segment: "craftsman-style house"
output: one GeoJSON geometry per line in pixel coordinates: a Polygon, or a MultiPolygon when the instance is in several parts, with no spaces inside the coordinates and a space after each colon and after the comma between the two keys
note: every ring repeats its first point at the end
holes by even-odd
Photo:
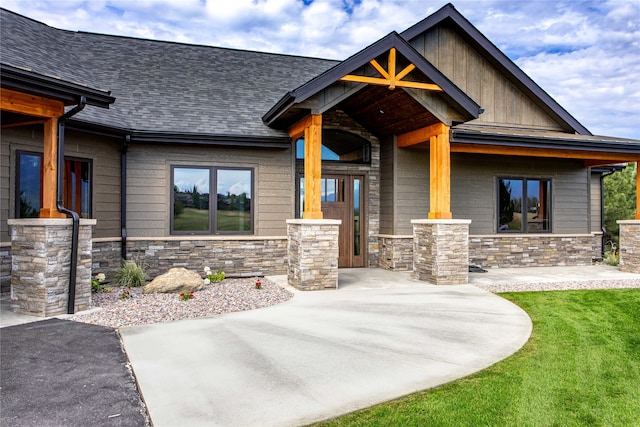
{"type": "MultiPolygon", "coordinates": [[[[222,268],[230,275],[288,274],[302,288],[333,287],[322,268],[364,267],[424,271],[417,276],[436,283],[465,282],[469,262],[484,267],[586,265],[599,256],[602,236],[600,169],[595,168],[640,160],[640,141],[593,135],[523,72],[450,4],[401,33],[393,32],[342,62],[321,59],[59,30],[6,10],[1,10],[2,192],[0,198],[3,285],[11,280],[17,291],[40,273],[19,265],[33,256],[30,226],[48,227],[55,219],[77,214],[79,221],[58,219],[65,230],[79,223],[78,281],[102,271],[109,277],[123,258],[143,260],[153,277],[173,266],[222,268]],[[437,241],[435,249],[424,249],[424,242],[437,241]],[[313,253],[314,244],[330,242],[313,253]]],[[[69,256],[57,258],[69,274],[69,256]]],[[[63,290],[47,291],[53,302],[63,290]]],[[[49,260],[57,243],[44,251],[49,260]]]]}

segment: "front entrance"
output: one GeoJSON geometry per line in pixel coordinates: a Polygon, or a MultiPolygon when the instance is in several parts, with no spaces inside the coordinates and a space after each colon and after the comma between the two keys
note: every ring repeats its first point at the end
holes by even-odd
{"type": "MultiPolygon", "coordinates": [[[[324,219],[338,219],[342,221],[339,230],[339,251],[338,268],[365,267],[364,220],[364,206],[363,201],[364,175],[354,175],[332,174],[323,176],[321,180],[321,206],[324,219]]],[[[304,189],[304,179],[303,176],[300,180],[300,189],[304,189]]],[[[304,195],[301,190],[300,206],[303,206],[304,195]]]]}

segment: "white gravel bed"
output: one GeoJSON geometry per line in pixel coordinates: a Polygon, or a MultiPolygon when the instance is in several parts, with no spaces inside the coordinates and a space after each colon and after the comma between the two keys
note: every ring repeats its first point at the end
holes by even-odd
{"type": "Polygon", "coordinates": [[[140,325],[186,319],[202,318],[232,312],[242,311],[266,307],[284,302],[293,297],[292,293],[266,279],[261,277],[262,289],[255,289],[256,278],[226,279],[222,282],[207,285],[200,290],[193,293],[193,298],[185,301],[177,294],[142,294],[142,288],[130,288],[130,299],[120,299],[123,288],[114,287],[111,293],[94,293],[92,297],[93,305],[98,308],[88,312],[75,314],[71,320],[116,328],[135,325],[140,325]]]}
{"type": "Polygon", "coordinates": [[[608,289],[631,288],[640,288],[640,279],[614,279],[612,280],[587,280],[573,281],[551,282],[532,282],[510,283],[478,284],[472,284],[475,286],[486,290],[493,293],[512,292],[539,291],[574,290],[587,290],[608,289]]]}

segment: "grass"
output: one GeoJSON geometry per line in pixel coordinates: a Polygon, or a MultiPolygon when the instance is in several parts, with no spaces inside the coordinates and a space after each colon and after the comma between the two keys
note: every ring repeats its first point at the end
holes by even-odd
{"type": "Polygon", "coordinates": [[[640,426],[640,290],[635,289],[514,293],[500,295],[524,308],[532,319],[534,327],[530,341],[515,355],[481,372],[434,389],[418,393],[329,421],[322,425],[333,426],[640,426]]]}
{"type": "MultiPolygon", "coordinates": [[[[178,215],[174,216],[174,230],[179,231],[205,231],[209,229],[209,210],[205,210],[190,208],[184,208],[183,212],[178,215]]],[[[251,229],[251,216],[250,212],[231,211],[218,210],[217,215],[217,231],[247,231],[251,229]]]]}

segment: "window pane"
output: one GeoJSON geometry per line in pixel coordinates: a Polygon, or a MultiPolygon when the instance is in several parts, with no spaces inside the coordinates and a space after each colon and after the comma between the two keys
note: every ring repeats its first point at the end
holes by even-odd
{"type": "Polygon", "coordinates": [[[41,157],[38,155],[19,153],[19,185],[18,192],[19,196],[17,218],[35,218],[39,216],[40,208],[40,173],[41,157]]]}
{"type": "Polygon", "coordinates": [[[209,210],[210,178],[210,173],[209,169],[190,168],[174,168],[173,173],[173,193],[174,198],[173,215],[173,229],[176,231],[208,231],[210,222],[209,210]]]}
{"type": "Polygon", "coordinates": [[[252,193],[252,170],[240,170],[218,169],[217,174],[217,231],[221,231],[226,232],[231,231],[240,232],[252,230],[252,214],[251,209],[252,205],[251,201],[252,193]]]}
{"type": "Polygon", "coordinates": [[[531,232],[542,231],[546,231],[550,230],[550,217],[549,213],[550,203],[550,181],[546,180],[526,180],[527,196],[527,231],[531,232]]]}
{"type": "Polygon", "coordinates": [[[499,231],[523,231],[522,216],[522,203],[523,181],[515,179],[501,179],[499,182],[499,231]]]}
{"type": "Polygon", "coordinates": [[[357,178],[353,180],[353,190],[354,222],[354,251],[353,255],[357,256],[361,255],[361,231],[360,208],[360,194],[361,192],[360,187],[361,180],[357,178]]]}
{"type": "Polygon", "coordinates": [[[82,160],[65,160],[64,181],[64,206],[68,209],[75,211],[83,218],[90,218],[91,214],[90,208],[91,204],[91,197],[90,162],[82,160]]]}

